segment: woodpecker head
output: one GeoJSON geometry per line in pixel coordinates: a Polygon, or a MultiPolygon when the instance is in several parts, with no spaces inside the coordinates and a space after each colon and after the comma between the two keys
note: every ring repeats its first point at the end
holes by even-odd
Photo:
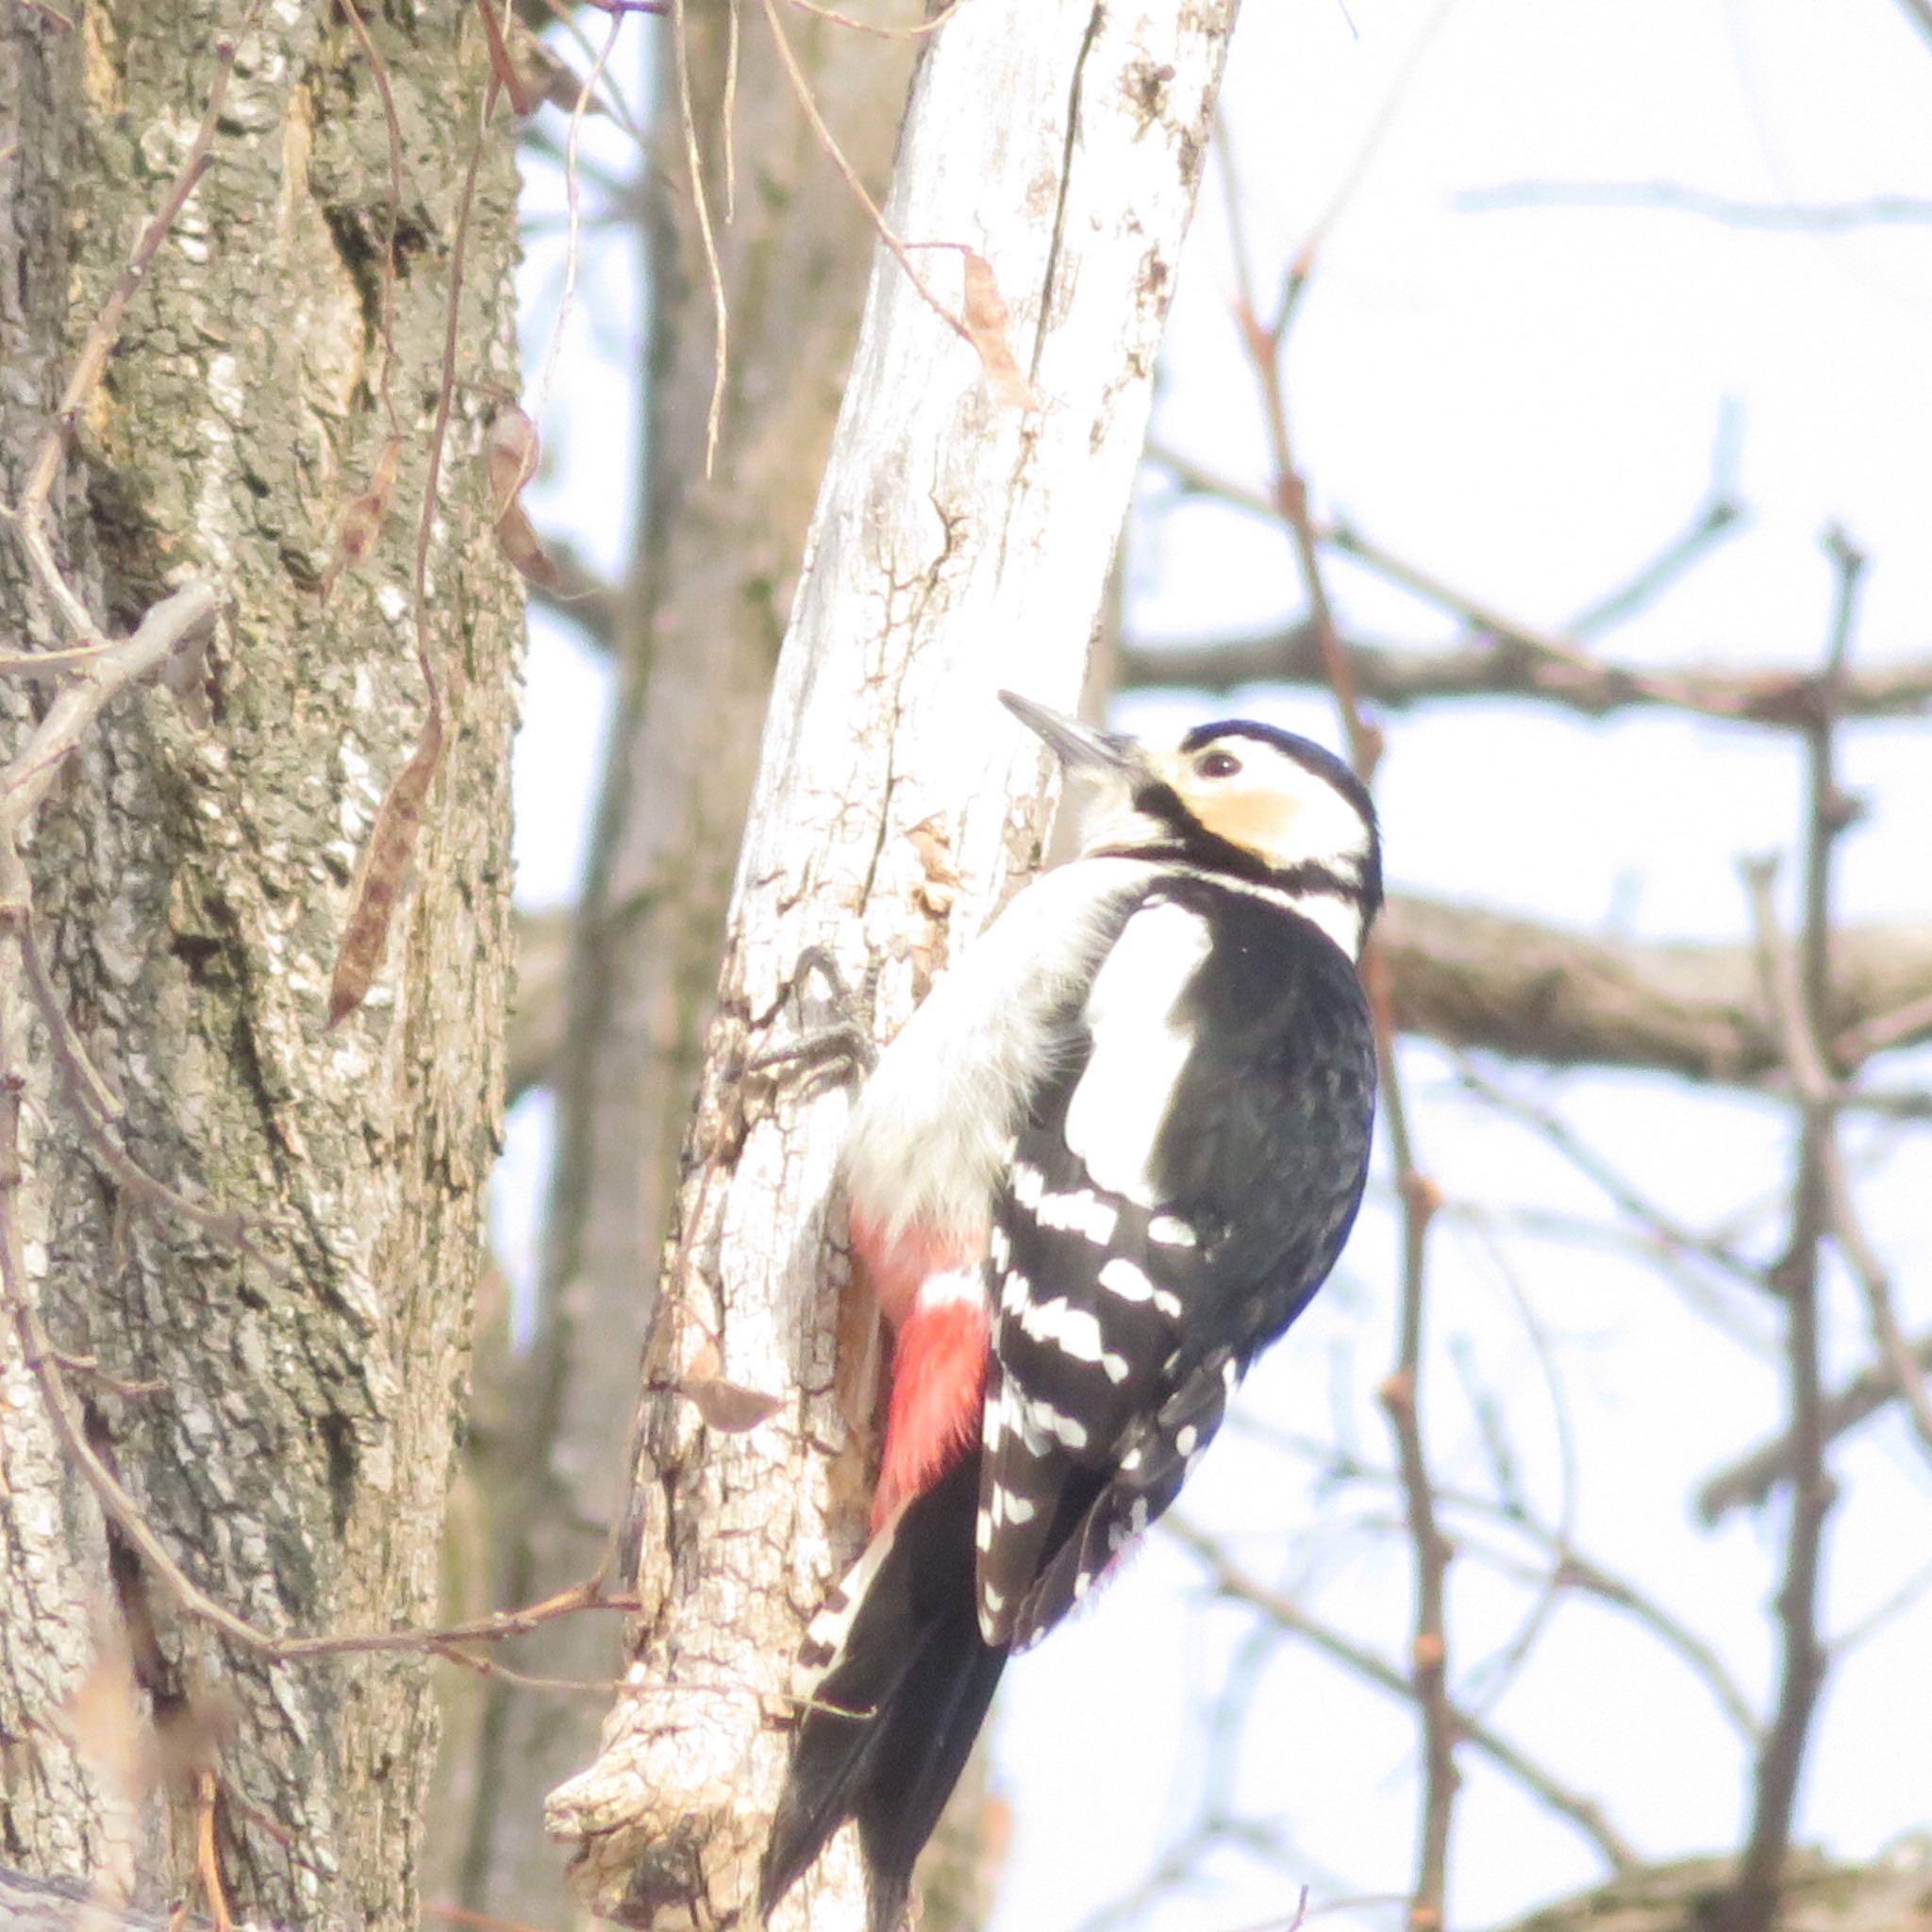
{"type": "Polygon", "coordinates": [[[1100,795],[1089,811],[1082,846],[1084,856],[1121,855],[1174,860],[1272,887],[1290,897],[1311,902],[1307,911],[1353,954],[1381,904],[1380,845],[1373,805],[1366,789],[1342,761],[1311,741],[1267,724],[1236,719],[1196,726],[1169,750],[1094,729],[1005,691],[1001,701],[1058,755],[1070,775],[1096,783],[1100,795]]]}

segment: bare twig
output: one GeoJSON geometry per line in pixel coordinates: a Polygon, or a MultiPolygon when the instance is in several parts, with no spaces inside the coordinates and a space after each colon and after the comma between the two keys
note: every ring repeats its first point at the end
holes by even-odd
{"type": "MultiPolygon", "coordinates": [[[[1725,720],[1803,731],[1825,697],[1821,675],[1778,668],[1747,672],[1697,664],[1641,669],[1607,662],[1582,648],[1575,639],[1622,614],[1621,604],[1634,592],[1655,593],[1643,576],[1584,614],[1568,638],[1535,627],[1445,581],[1345,523],[1312,525],[1316,539],[1462,622],[1476,641],[1448,648],[1402,648],[1352,638],[1347,648],[1362,696],[1389,708],[1467,698],[1522,695],[1595,717],[1638,706],[1660,706],[1725,720]]],[[[1255,682],[1327,683],[1318,625],[1312,619],[1285,628],[1217,641],[1139,641],[1122,649],[1121,673],[1124,684],[1183,684],[1214,691],[1255,682]]],[[[1932,704],[1932,658],[1844,673],[1829,696],[1840,717],[1918,715],[1932,704]]],[[[1154,445],[1148,455],[1189,491],[1208,495],[1273,522],[1280,513],[1272,498],[1169,448],[1154,445]]],[[[1648,567],[1678,570],[1736,517],[1727,498],[1720,494],[1696,524],[1648,567]]]]}
{"type": "MultiPolygon", "coordinates": [[[[1666,1607],[1631,1581],[1580,1550],[1567,1533],[1542,1522],[1527,1507],[1507,1505],[1473,1491],[1437,1483],[1438,1506],[1457,1519],[1455,1536],[1458,1548],[1502,1568],[1507,1559],[1472,1536],[1467,1522],[1474,1518],[1526,1540],[1547,1559],[1533,1572],[1520,1568],[1511,1571],[1527,1580],[1551,1579],[1561,1589],[1577,1591],[1626,1614],[1695,1673],[1739,1734],[1756,1743],[1763,1731],[1742,1690],[1717,1651],[1666,1607]]],[[[1320,1440],[1298,1438],[1246,1419],[1241,1429],[1317,1465],[1327,1482],[1337,1485],[1363,1483],[1400,1491],[1400,1472],[1370,1464],[1320,1440]]]]}
{"type": "Polygon", "coordinates": [[[1928,41],[1932,41],[1932,0],[1900,0],[1901,8],[1920,29],[1928,41]]]}
{"type": "Polygon", "coordinates": [[[908,26],[891,26],[862,21],[812,0],[787,0],[787,4],[798,10],[839,26],[872,37],[891,40],[907,40],[924,38],[935,32],[954,15],[965,0],[950,0],[925,20],[908,26]]]}
{"type": "Polygon", "coordinates": [[[908,248],[889,224],[823,118],[778,12],[778,0],[762,0],[763,8],[790,84],[824,151],[866,212],[880,240],[895,258],[916,292],[946,325],[972,347],[974,337],[964,321],[942,302],[914,267],[908,248]]]}
{"type": "Polygon", "coordinates": [[[1567,629],[1574,638],[1587,641],[1621,624],[1654,603],[1665,591],[1684,577],[1724,537],[1738,528],[1745,514],[1721,475],[1691,522],[1619,586],[1602,595],[1571,619],[1567,629]]]}
{"type": "Polygon", "coordinates": [[[1460,212],[1486,213],[1537,208],[1574,209],[1629,209],[1690,214],[1740,229],[1783,233],[1839,233],[1874,225],[1916,225],[1932,223],[1932,201],[1899,195],[1881,195],[1855,201],[1809,204],[1752,202],[1667,181],[1622,183],[1523,182],[1499,184],[1457,193],[1451,204],[1460,212]]]}
{"type": "MultiPolygon", "coordinates": [[[[1269,1589],[1239,1569],[1209,1538],[1172,1512],[1166,1520],[1171,1534],[1205,1565],[1221,1595],[1247,1604],[1387,1694],[1413,1704],[1420,1696],[1415,1679],[1350,1637],[1312,1616],[1299,1603],[1269,1589]]],[[[1584,1835],[1613,1870],[1635,1870],[1642,1861],[1593,1800],[1574,1791],[1485,1723],[1471,1722],[1453,1710],[1448,1714],[1466,1742],[1584,1835]]]]}
{"type": "MultiPolygon", "coordinates": [[[[1773,1276],[1787,1299],[1790,1431],[1794,1452],[1785,1569],[1777,1602],[1782,1653],[1777,1704],[1757,1759],[1752,1822],[1735,1881],[1717,1907],[1719,1932],[1769,1932],[1779,1900],[1805,1749],[1828,1661],[1818,1625],[1824,1524],[1835,1492],[1824,1466],[1819,1294],[1821,1249],[1832,1227],[1827,1147],[1836,1132],[1831,1102],[1832,1073],[1820,1050],[1830,986],[1831,864],[1837,840],[1854,816],[1834,774],[1835,709],[1826,702],[1807,735],[1807,814],[1802,926],[1797,958],[1779,937],[1773,893],[1774,861],[1747,865],[1746,875],[1769,1004],[1777,1020],[1799,1098],[1800,1130],[1789,1245],[1773,1276]]],[[[1839,581],[1823,687],[1828,695],[1845,667],[1864,559],[1837,531],[1826,539],[1839,581]]]]}
{"type": "MultiPolygon", "coordinates": [[[[1421,1724],[1424,1779],[1415,1882],[1408,1922],[1412,1932],[1435,1932],[1443,1924],[1449,1842],[1457,1781],[1455,1755],[1458,1735],[1447,1690],[1446,1574],[1452,1549],[1440,1531],[1419,1412],[1425,1305],[1427,1234],[1440,1192],[1417,1163],[1395,1054],[1395,1024],[1390,974],[1381,944],[1372,937],[1361,968],[1381,1066],[1381,1108],[1402,1204],[1402,1297],[1395,1366],[1378,1391],[1396,1443],[1413,1546],[1415,1603],[1411,1653],[1413,1690],[1421,1724]]],[[[1255,308],[1232,165],[1224,160],[1228,223],[1240,283],[1235,316],[1261,396],[1273,467],[1272,500],[1293,545],[1327,684],[1335,698],[1355,770],[1365,784],[1372,783],[1384,741],[1365,715],[1353,665],[1341,641],[1327,590],[1305,480],[1294,460],[1282,364],[1286,339],[1306,277],[1306,263],[1291,266],[1274,320],[1264,326],[1255,308]]]]}
{"type": "MultiPolygon", "coordinates": [[[[1792,1479],[1799,1449],[1790,1435],[1784,1432],[1706,1480],[1696,1495],[1696,1508],[1701,1521],[1713,1525],[1736,1508],[1760,1506],[1779,1485],[1792,1479]]],[[[1827,1444],[1874,1416],[1897,1398],[1901,1387],[1890,1362],[1881,1361],[1865,1368],[1833,1393],[1822,1397],[1819,1407],[1820,1429],[1827,1444]]],[[[1932,1374],[1932,1333],[1906,1344],[1922,1375],[1932,1374]]]]}
{"type": "Polygon", "coordinates": [[[728,310],[705,177],[691,79],[685,0],[671,0],[674,50],[681,127],[694,215],[712,300],[714,330],[713,382],[707,418],[706,475],[710,475],[720,434],[728,374],[728,310]]]}

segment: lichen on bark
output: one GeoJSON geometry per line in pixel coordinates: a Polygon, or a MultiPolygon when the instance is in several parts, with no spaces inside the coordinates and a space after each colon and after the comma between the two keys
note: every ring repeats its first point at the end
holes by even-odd
{"type": "MultiPolygon", "coordinates": [[[[124,1108],[130,1151],[167,1184],[262,1217],[282,1276],[209,1235],[126,1208],[63,1108],[46,1036],[7,967],[4,1023],[30,1063],[20,1192],[31,1291],[59,1344],[156,1391],[133,1396],[80,1376],[90,1432],[169,1550],[209,1594],[266,1632],[318,1633],[427,1621],[481,1240],[481,1191],[497,1138],[508,941],[508,760],[520,599],[495,547],[475,458],[491,391],[513,392],[514,192],[507,116],[486,139],[473,214],[451,440],[428,559],[427,625],[450,721],[409,895],[367,1008],[325,1035],[327,979],[358,845],[423,718],[409,557],[439,380],[458,199],[488,71],[470,9],[392,8],[368,20],[401,118],[404,204],[391,210],[386,113],[358,39],[336,9],[275,2],[242,38],[209,168],[152,265],[69,454],[55,506],[68,578],[100,622],[119,631],[187,573],[212,575],[222,602],[203,709],[141,690],[108,710],[35,824],[29,857],[40,924],[69,1015],[124,1108]],[[372,558],[318,598],[337,517],[391,433],[404,439],[395,508],[372,558]],[[394,229],[393,364],[382,341],[383,259],[394,229]]],[[[180,1615],[53,1447],[10,1329],[0,1366],[8,1408],[0,1510],[0,1854],[33,1870],[87,1877],[102,1865],[118,1804],[68,1739],[75,1697],[104,1652],[125,1646],[140,1688],[131,1718],[213,1772],[221,1871],[241,1905],[281,1919],[409,1924],[434,1716],[420,1656],[272,1663],[180,1615]]],[[[30,291],[3,320],[10,418],[0,452],[8,501],[97,307],[195,134],[221,36],[242,9],[207,0],[85,7],[71,36],[31,8],[6,25],[15,223],[0,242],[30,291]]],[[[158,1901],[185,1890],[193,1780],[172,1776],[139,1794],[138,1890],[158,1901]]],[[[0,579],[8,647],[68,642],[11,568],[0,579]]],[[[0,695],[15,742],[42,700],[12,683],[0,695]]]]}

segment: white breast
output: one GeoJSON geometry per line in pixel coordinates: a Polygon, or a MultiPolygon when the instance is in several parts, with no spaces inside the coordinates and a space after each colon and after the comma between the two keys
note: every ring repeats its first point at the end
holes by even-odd
{"type": "Polygon", "coordinates": [[[990,1219],[992,1196],[1031,1095],[1047,1074],[1055,1043],[1048,1023],[1093,972],[1124,901],[1142,889],[1156,868],[1142,861],[1110,858],[1079,859],[1046,874],[1024,891],[941,981],[885,1052],[855,1107],[844,1151],[844,1176],[853,1207],[891,1240],[915,1224],[938,1232],[981,1237],[990,1219]]]}

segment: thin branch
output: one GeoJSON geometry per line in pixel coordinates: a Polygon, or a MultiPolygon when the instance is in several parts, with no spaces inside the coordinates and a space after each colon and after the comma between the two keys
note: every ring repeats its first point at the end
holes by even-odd
{"type": "Polygon", "coordinates": [[[977,350],[974,336],[964,321],[942,302],[914,267],[907,243],[894,232],[825,123],[783,25],[776,0],[762,0],[763,9],[792,91],[813,129],[819,144],[868,216],[882,243],[889,249],[919,296],[957,336],[977,350]]]}
{"type": "Polygon", "coordinates": [[[1809,204],[1752,202],[1667,181],[1647,182],[1504,183],[1457,193],[1450,204],[1460,213],[1486,213],[1539,208],[1572,209],[1631,209],[1689,214],[1739,229],[1780,233],[1839,233],[1876,225],[1920,225],[1932,222],[1932,201],[1899,195],[1886,195],[1853,201],[1809,204]]]}
{"type": "Polygon", "coordinates": [[[1902,8],[1919,28],[1928,41],[1932,42],[1932,0],[1899,0],[1902,8]]]}
{"type": "Polygon", "coordinates": [[[787,4],[798,10],[836,25],[872,37],[891,40],[920,39],[933,34],[953,16],[965,0],[950,0],[924,21],[909,26],[891,26],[859,20],[812,0],[787,0],[787,4]]]}
{"type": "MultiPolygon", "coordinates": [[[[1526,1506],[1504,1504],[1471,1490],[1437,1484],[1438,1506],[1457,1519],[1454,1534],[1458,1546],[1500,1568],[1507,1562],[1500,1553],[1483,1548],[1469,1533],[1465,1520],[1473,1517],[1529,1541],[1548,1561],[1534,1574],[1566,1590],[1574,1590],[1627,1615],[1694,1673],[1739,1734],[1755,1744],[1764,1731],[1739,1684],[1716,1649],[1657,1600],[1578,1548],[1566,1531],[1543,1523],[1526,1506]]],[[[1399,1472],[1374,1466],[1322,1441],[1254,1425],[1249,1420],[1243,1431],[1318,1465],[1326,1483],[1338,1486],[1363,1483],[1400,1491],[1399,1472]]]]}
{"type": "MultiPolygon", "coordinates": [[[[1776,1017],[1798,1097],[1800,1128],[1790,1243],[1774,1277],[1787,1299],[1790,1431],[1794,1452],[1785,1567],[1777,1602],[1782,1653],[1777,1705],[1757,1759],[1751,1825],[1736,1877],[1716,1909],[1718,1932],[1769,1932],[1777,1906],[1790,1846],[1799,1779],[1828,1659],[1818,1627],[1824,1525],[1836,1491],[1824,1467],[1819,1296],[1821,1250],[1832,1228],[1825,1149],[1835,1133],[1830,1070],[1820,1048],[1830,985],[1831,870],[1837,841],[1855,815],[1836,781],[1834,763],[1836,715],[1826,702],[1807,735],[1807,816],[1801,934],[1795,958],[1778,933],[1773,891],[1774,860],[1747,865],[1746,876],[1769,1005],[1776,1017]]],[[[1838,591],[1823,683],[1829,694],[1846,665],[1864,558],[1835,531],[1826,541],[1836,568],[1838,591]]]]}
{"type": "Polygon", "coordinates": [[[713,379],[707,417],[705,475],[710,475],[720,434],[728,376],[728,309],[704,174],[702,154],[698,140],[689,60],[687,0],[671,0],[674,51],[681,128],[694,214],[712,302],[714,331],[713,379]]]}
{"type": "Polygon", "coordinates": [[[1687,575],[1722,540],[1739,528],[1746,514],[1721,478],[1691,522],[1633,573],[1623,584],[1599,597],[1570,620],[1567,631],[1577,640],[1588,640],[1618,625],[1654,604],[1664,592],[1687,575]]]}
{"type": "MultiPolygon", "coordinates": [[[[1409,1915],[1410,1932],[1436,1932],[1444,1919],[1449,1843],[1458,1775],[1454,1758],[1458,1736],[1447,1690],[1446,1575],[1452,1549],[1440,1531],[1420,1418],[1429,1225],[1441,1193],[1418,1165],[1395,1052],[1395,1019],[1390,974],[1380,941],[1372,934],[1360,967],[1380,1063],[1381,1112],[1402,1204],[1402,1285],[1396,1362],[1378,1391],[1397,1446],[1413,1547],[1415,1599],[1411,1650],[1414,1694],[1421,1725],[1424,1779],[1415,1881],[1409,1915]]],[[[1353,766],[1364,784],[1372,784],[1384,740],[1364,713],[1353,663],[1341,641],[1324,578],[1307,484],[1295,462],[1282,362],[1286,339],[1307,275],[1306,263],[1292,265],[1274,321],[1264,327],[1255,308],[1231,158],[1224,157],[1223,177],[1240,281],[1235,318],[1261,395],[1273,469],[1272,503],[1291,539],[1327,684],[1340,712],[1353,766]]]]}
{"type": "MultiPolygon", "coordinates": [[[[1169,1533],[1203,1563],[1221,1595],[1250,1606],[1372,1685],[1400,1700],[1413,1704],[1419,1693],[1411,1677],[1352,1638],[1313,1617],[1297,1602],[1271,1590],[1238,1568],[1211,1539],[1171,1511],[1166,1520],[1169,1533]]],[[[1466,1743],[1577,1829],[1615,1872],[1638,1870],[1642,1860],[1593,1800],[1572,1790],[1485,1723],[1472,1722],[1453,1709],[1449,1715],[1466,1743]]]]}
{"type": "MultiPolygon", "coordinates": [[[[1361,696],[1388,708],[1467,699],[1522,696],[1597,718],[1631,707],[1653,706],[1785,729],[1806,729],[1825,700],[1822,674],[1774,668],[1748,671],[1698,665],[1641,669],[1607,662],[1580,646],[1575,638],[1618,616],[1620,600],[1648,589],[1641,577],[1586,613],[1568,638],[1530,625],[1390,550],[1349,524],[1314,525],[1315,539],[1457,619],[1476,635],[1473,641],[1442,648],[1404,647],[1351,638],[1346,645],[1361,696]]],[[[1267,682],[1324,685],[1328,681],[1318,623],[1313,617],[1287,627],[1218,640],[1139,641],[1121,648],[1123,685],[1182,685],[1212,691],[1267,682]]],[[[1932,658],[1843,674],[1829,695],[1836,716],[1854,717],[1915,715],[1932,705],[1932,658]]],[[[1147,454],[1191,493],[1208,495],[1272,523],[1281,512],[1270,496],[1157,444],[1147,454]]],[[[1723,495],[1648,568],[1682,568],[1672,557],[1695,558],[1702,543],[1732,524],[1737,512],[1723,495]]]]}
{"type": "MultiPolygon", "coordinates": [[[[1799,1447],[1790,1433],[1782,1433],[1707,1479],[1696,1493],[1695,1506],[1700,1521],[1712,1526],[1737,1508],[1760,1507],[1779,1485],[1790,1481],[1797,1468],[1799,1447]]],[[[1890,1405],[1900,1394],[1900,1384],[1890,1361],[1878,1361],[1864,1369],[1819,1403],[1819,1423],[1824,1442],[1830,1443],[1890,1405]]],[[[1932,1332],[1906,1343],[1912,1360],[1922,1375],[1932,1374],[1932,1332]]]]}

